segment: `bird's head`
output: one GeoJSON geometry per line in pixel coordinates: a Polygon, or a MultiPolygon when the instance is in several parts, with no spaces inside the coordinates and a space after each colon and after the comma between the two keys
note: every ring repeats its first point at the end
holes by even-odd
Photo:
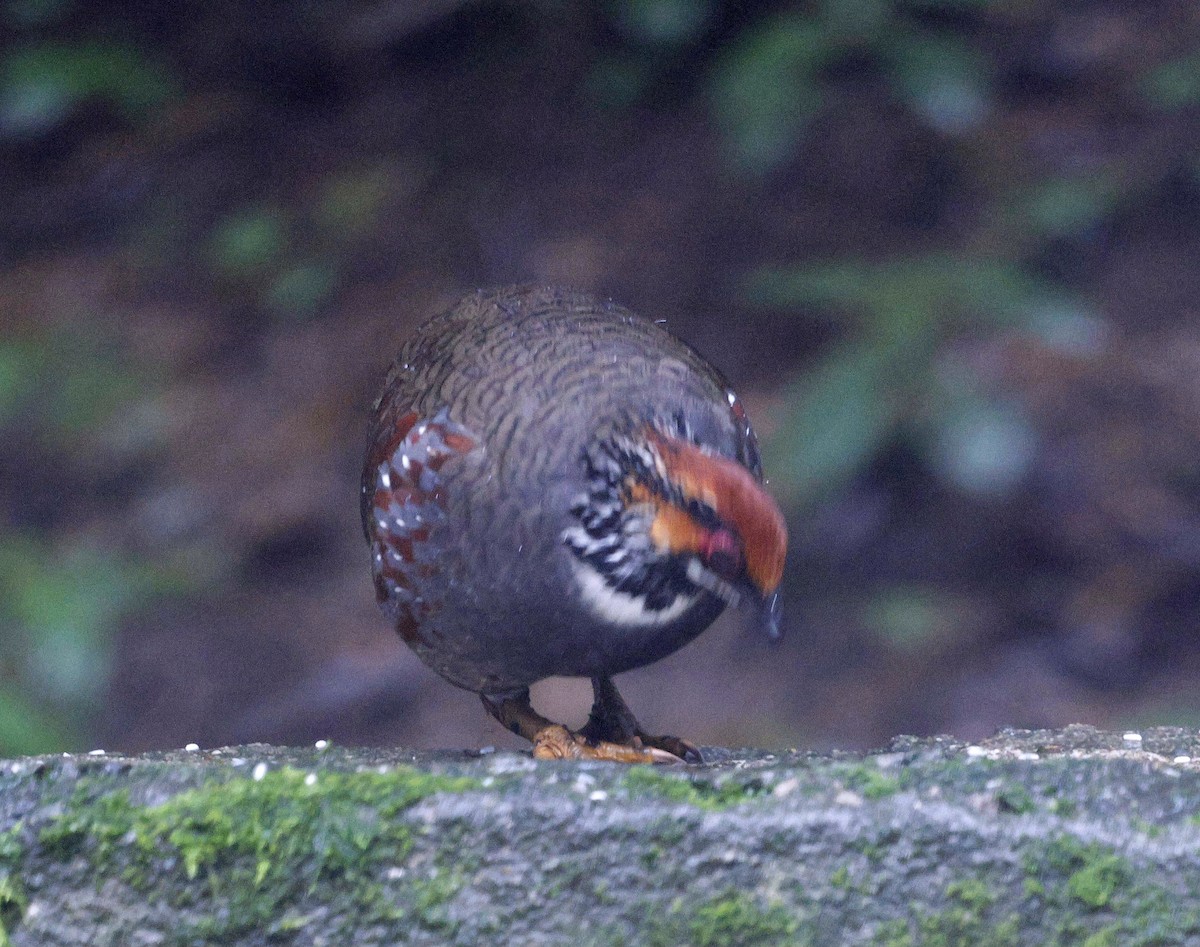
{"type": "Polygon", "coordinates": [[[730,442],[737,459],[714,450],[679,414],[609,432],[591,444],[584,455],[588,487],[570,509],[576,520],[564,533],[564,541],[575,557],[575,570],[590,608],[612,622],[633,626],[653,626],[672,621],[709,592],[727,604],[736,604],[744,598],[773,606],[782,575],[787,542],[786,526],[780,510],[761,485],[754,435],[731,395],[734,421],[741,424],[730,442]]]}

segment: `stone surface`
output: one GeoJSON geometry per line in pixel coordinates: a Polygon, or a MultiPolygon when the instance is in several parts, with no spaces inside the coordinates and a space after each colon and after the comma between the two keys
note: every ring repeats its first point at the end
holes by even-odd
{"type": "Polygon", "coordinates": [[[296,944],[538,944],[730,947],[759,944],[983,945],[1200,945],[1200,737],[1172,728],[1123,735],[1074,726],[1060,731],[1008,731],[976,747],[947,739],[898,738],[886,752],[864,755],[706,751],[714,761],[703,767],[654,768],[537,762],[512,753],[419,753],[329,747],[290,749],[254,746],[130,757],[93,754],[0,762],[0,922],[13,945],[296,944]]]}

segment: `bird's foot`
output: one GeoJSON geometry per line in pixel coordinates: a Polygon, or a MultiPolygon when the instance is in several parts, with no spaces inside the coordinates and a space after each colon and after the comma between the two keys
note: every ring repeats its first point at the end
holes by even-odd
{"type": "MultiPolygon", "coordinates": [[[[685,762],[686,757],[659,746],[644,743],[640,739],[627,744],[591,739],[581,733],[574,733],[562,725],[552,724],[538,731],[532,738],[534,758],[545,760],[565,759],[576,760],[598,760],[634,764],[675,764],[685,762]]],[[[690,748],[695,754],[695,748],[675,738],[659,738],[674,742],[682,748],[690,748]]]]}
{"type": "Polygon", "coordinates": [[[699,748],[690,742],[678,737],[666,735],[652,736],[639,732],[635,740],[645,747],[669,754],[681,761],[690,764],[702,764],[704,760],[699,748]]]}
{"type": "Polygon", "coordinates": [[[699,748],[687,741],[677,737],[664,735],[657,736],[648,734],[643,730],[610,679],[603,677],[593,678],[595,699],[589,719],[580,732],[581,737],[592,742],[604,741],[621,745],[652,749],[669,754],[676,759],[691,764],[703,764],[703,758],[699,748]]]}
{"type": "Polygon", "coordinates": [[[554,723],[532,709],[527,690],[501,696],[481,695],[484,707],[507,729],[529,740],[533,745],[533,756],[537,759],[599,760],[633,764],[701,763],[702,758],[697,747],[676,737],[655,737],[644,735],[609,681],[602,686],[607,699],[602,706],[594,707],[588,723],[578,733],[554,723]]]}

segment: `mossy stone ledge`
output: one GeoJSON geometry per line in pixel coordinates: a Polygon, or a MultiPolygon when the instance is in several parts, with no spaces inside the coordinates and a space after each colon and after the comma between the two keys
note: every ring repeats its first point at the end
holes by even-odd
{"type": "Polygon", "coordinates": [[[949,739],[898,738],[885,752],[858,754],[708,750],[708,766],[651,769],[592,763],[537,763],[522,754],[251,746],[130,757],[105,754],[17,759],[0,763],[0,945],[309,945],[500,944],[737,947],[760,944],[1013,947],[1028,945],[1200,945],[1200,734],[1164,727],[1127,735],[1071,726],[1055,731],[1006,731],[976,746],[949,739]]]}

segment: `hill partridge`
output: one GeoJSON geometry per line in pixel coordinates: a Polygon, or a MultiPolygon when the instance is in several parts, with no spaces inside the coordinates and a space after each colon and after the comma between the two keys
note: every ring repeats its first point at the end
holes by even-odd
{"type": "Polygon", "coordinates": [[[645,734],[611,682],[612,675],[653,662],[679,649],[709,626],[725,607],[744,598],[774,612],[787,542],[783,515],[762,487],[757,441],[741,404],[714,367],[663,328],[613,303],[547,287],[511,287],[474,293],[424,324],[400,351],[374,404],[362,480],[361,513],[371,552],[376,597],[386,617],[423,661],[454,685],[479,693],[487,710],[507,728],[532,741],[538,758],[593,758],[635,762],[701,761],[697,749],[682,739],[645,734]],[[530,703],[528,685],[551,675],[590,677],[596,698],[587,724],[575,733],[536,714],[530,703]]]}

